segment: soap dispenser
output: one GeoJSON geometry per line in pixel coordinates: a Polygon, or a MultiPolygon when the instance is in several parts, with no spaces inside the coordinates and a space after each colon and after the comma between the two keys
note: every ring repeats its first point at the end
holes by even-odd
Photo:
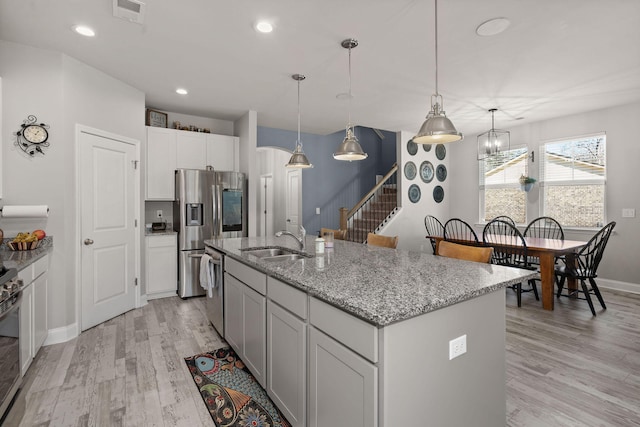
{"type": "Polygon", "coordinates": [[[317,237],[315,240],[315,250],[316,254],[323,254],[325,251],[325,241],[319,233],[317,237]]]}

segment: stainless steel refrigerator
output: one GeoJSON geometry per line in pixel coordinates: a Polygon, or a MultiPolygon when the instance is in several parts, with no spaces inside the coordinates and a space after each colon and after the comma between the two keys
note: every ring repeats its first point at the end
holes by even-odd
{"type": "Polygon", "coordinates": [[[178,295],[183,298],[205,295],[206,291],[199,284],[200,263],[204,248],[204,240],[222,238],[247,236],[247,182],[243,173],[207,170],[179,169],[175,171],[175,198],[173,208],[174,230],[178,232],[178,295]]]}

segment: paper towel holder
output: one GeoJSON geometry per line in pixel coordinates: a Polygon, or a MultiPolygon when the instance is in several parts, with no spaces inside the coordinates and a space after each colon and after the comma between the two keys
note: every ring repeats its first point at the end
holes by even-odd
{"type": "Polygon", "coordinates": [[[39,218],[48,217],[50,210],[47,205],[27,205],[23,206],[11,205],[6,205],[0,208],[0,217],[27,218],[39,218]],[[23,208],[32,209],[36,207],[37,211],[23,214],[11,212],[10,216],[6,216],[5,208],[7,207],[15,208],[23,208]]]}

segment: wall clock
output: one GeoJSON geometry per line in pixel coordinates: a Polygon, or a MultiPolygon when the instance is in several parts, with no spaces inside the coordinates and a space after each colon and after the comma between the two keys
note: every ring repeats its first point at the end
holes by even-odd
{"type": "Polygon", "coordinates": [[[31,156],[34,156],[36,152],[40,153],[44,155],[43,147],[49,147],[50,144],[48,140],[49,136],[48,130],[50,126],[43,123],[37,123],[37,119],[36,116],[30,115],[21,123],[21,129],[16,132],[16,140],[15,144],[23,150],[23,151],[31,156]]]}

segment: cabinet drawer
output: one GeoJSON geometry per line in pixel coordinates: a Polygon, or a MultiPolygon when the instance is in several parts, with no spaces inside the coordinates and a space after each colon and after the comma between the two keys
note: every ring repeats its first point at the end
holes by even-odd
{"type": "Polygon", "coordinates": [[[307,318],[307,294],[279,280],[269,277],[267,279],[268,297],[272,300],[288,310],[303,320],[307,318]]]}
{"type": "Polygon", "coordinates": [[[32,264],[27,267],[19,271],[18,272],[18,278],[22,280],[25,286],[29,284],[33,281],[34,277],[34,264],[32,264]]]}
{"type": "Polygon", "coordinates": [[[266,295],[266,275],[233,259],[229,257],[225,257],[225,271],[232,275],[256,291],[263,295],[266,295]]]}
{"type": "Polygon", "coordinates": [[[310,300],[310,322],[316,327],[374,363],[378,363],[378,331],[377,327],[357,318],[352,316],[337,308],[312,297],[310,300]]]}
{"type": "Polygon", "coordinates": [[[48,255],[41,258],[35,262],[33,266],[34,268],[34,279],[38,277],[42,274],[48,270],[48,255]]]}
{"type": "Polygon", "coordinates": [[[177,244],[176,235],[161,235],[157,236],[147,236],[147,244],[148,248],[175,246],[177,250],[177,244]]]}

